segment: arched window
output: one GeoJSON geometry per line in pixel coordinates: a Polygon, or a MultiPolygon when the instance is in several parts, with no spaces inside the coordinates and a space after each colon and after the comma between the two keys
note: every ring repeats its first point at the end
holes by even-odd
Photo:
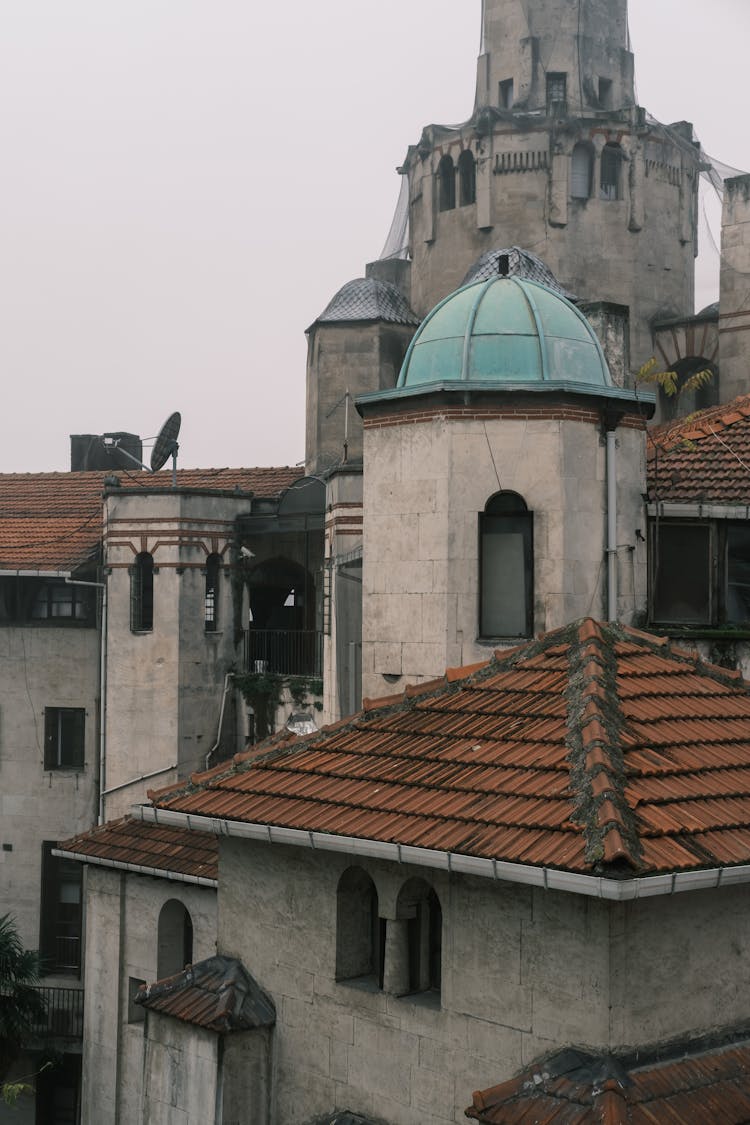
{"type": "Polygon", "coordinates": [[[400,891],[397,902],[397,917],[407,921],[408,970],[408,993],[432,991],[439,992],[441,987],[442,941],[442,912],[439,900],[434,890],[423,879],[415,878],[409,880],[400,891]]]}
{"type": "Polygon", "coordinates": [[[454,209],[456,205],[456,192],[454,163],[450,155],[444,155],[441,159],[438,166],[439,206],[439,211],[446,211],[454,209]]]}
{"type": "Polygon", "coordinates": [[[499,492],[489,499],[480,518],[480,633],[481,637],[508,637],[531,636],[533,632],[533,516],[522,497],[513,492],[499,492]]]}
{"type": "Polygon", "coordinates": [[[460,191],[460,205],[465,206],[476,202],[476,163],[473,155],[469,149],[465,149],[458,158],[459,187],[460,191]]]}
{"type": "Polygon", "coordinates": [[[621,180],[622,150],[618,144],[607,144],[602,151],[600,161],[600,198],[609,201],[618,200],[621,196],[621,180]]]}
{"type": "Polygon", "coordinates": [[[341,877],[337,891],[336,970],[336,980],[369,978],[381,988],[383,977],[385,920],[379,919],[377,891],[372,879],[360,867],[351,867],[341,877]]]}
{"type": "Polygon", "coordinates": [[[589,144],[579,143],[573,148],[571,170],[571,196],[575,199],[590,199],[592,191],[593,171],[593,150],[589,144]]]}
{"type": "Polygon", "coordinates": [[[161,980],[181,972],[188,965],[192,963],[193,955],[193,930],[191,917],[187,909],[179,900],[171,899],[166,902],[160,912],[158,925],[157,968],[157,979],[161,980]]]}
{"type": "Polygon", "coordinates": [[[205,569],[204,621],[205,632],[212,632],[217,630],[219,626],[219,603],[220,579],[222,564],[221,556],[215,552],[207,557],[205,569]]]}
{"type": "Polygon", "coordinates": [[[153,627],[154,601],[154,588],[153,584],[154,568],[153,556],[147,552],[141,552],[136,558],[135,563],[131,571],[131,630],[135,632],[151,631],[153,627]]]}

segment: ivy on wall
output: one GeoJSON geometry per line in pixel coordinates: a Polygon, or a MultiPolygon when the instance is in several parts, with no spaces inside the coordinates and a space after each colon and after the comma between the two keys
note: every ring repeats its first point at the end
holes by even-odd
{"type": "Polygon", "coordinates": [[[323,705],[319,698],[311,701],[310,697],[322,697],[323,689],[322,679],[308,676],[287,676],[266,672],[253,672],[235,675],[235,682],[247,703],[251,707],[255,717],[255,731],[256,739],[261,740],[274,733],[275,717],[282,700],[284,692],[288,691],[296,709],[301,709],[312,702],[315,709],[321,712],[323,705]]]}

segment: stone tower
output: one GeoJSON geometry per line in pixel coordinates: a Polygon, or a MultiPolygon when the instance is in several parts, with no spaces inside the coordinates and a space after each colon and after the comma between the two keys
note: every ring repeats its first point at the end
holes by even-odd
{"type": "Polygon", "coordinates": [[[411,278],[411,305],[420,317],[458,286],[481,253],[514,244],[540,256],[568,291],[582,298],[630,306],[632,359],[638,365],[652,354],[651,324],[655,319],[693,314],[699,155],[690,125],[684,122],[665,128],[653,123],[635,103],[632,54],[629,49],[625,0],[484,0],[482,52],[478,61],[476,105],[471,119],[461,127],[427,126],[418,144],[409,149],[402,170],[409,182],[411,278]]]}

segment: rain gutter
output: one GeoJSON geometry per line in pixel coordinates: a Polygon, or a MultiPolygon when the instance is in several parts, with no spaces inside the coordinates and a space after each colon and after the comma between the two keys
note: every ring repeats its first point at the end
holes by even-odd
{"type": "Polygon", "coordinates": [[[162,868],[152,867],[83,854],[62,849],[52,849],[52,855],[58,858],[68,859],[109,868],[188,883],[216,889],[219,880],[177,872],[162,868]]]}
{"type": "Polygon", "coordinates": [[[533,866],[378,841],[197,815],[147,806],[138,806],[132,809],[133,817],[147,823],[174,826],[223,836],[330,851],[488,878],[617,902],[630,901],[691,891],[713,889],[750,882],[750,865],[687,871],[617,880],[543,867],[533,866]]]}
{"type": "Polygon", "coordinates": [[[17,577],[34,577],[57,578],[71,578],[71,570],[51,570],[29,569],[0,569],[0,577],[6,577],[10,576],[17,577]]]}

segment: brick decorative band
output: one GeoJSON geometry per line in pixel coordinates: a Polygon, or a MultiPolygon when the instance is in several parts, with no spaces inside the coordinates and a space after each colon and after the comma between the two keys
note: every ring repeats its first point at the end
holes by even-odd
{"type": "MultiPolygon", "coordinates": [[[[603,420],[600,411],[567,405],[541,404],[510,407],[437,406],[429,409],[422,408],[400,411],[396,414],[390,414],[371,417],[364,420],[364,429],[373,429],[431,422],[437,419],[485,420],[502,418],[532,421],[544,420],[563,421],[574,421],[599,426],[603,420]]],[[[641,430],[646,430],[647,418],[634,412],[621,417],[618,426],[641,430]]]]}

